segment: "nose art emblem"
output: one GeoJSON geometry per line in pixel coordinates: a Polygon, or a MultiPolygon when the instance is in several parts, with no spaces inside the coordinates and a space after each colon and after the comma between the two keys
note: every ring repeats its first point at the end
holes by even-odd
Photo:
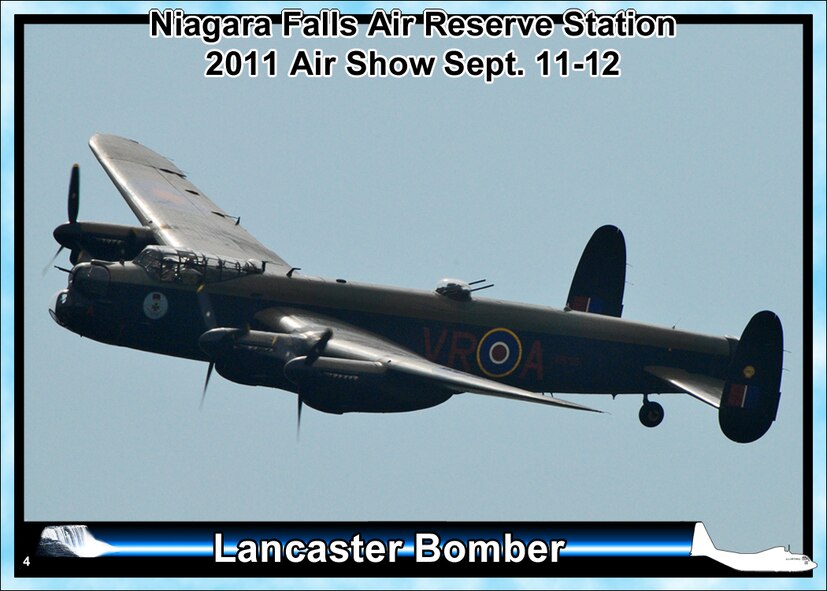
{"type": "Polygon", "coordinates": [[[168,301],[165,295],[159,292],[151,292],[143,299],[143,310],[145,315],[149,318],[153,320],[159,319],[165,315],[168,309],[168,301]]]}

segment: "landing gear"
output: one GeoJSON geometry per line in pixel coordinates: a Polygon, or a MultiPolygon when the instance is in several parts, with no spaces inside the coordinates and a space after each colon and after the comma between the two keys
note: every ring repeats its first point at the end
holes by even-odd
{"type": "Polygon", "coordinates": [[[664,409],[658,402],[652,402],[648,400],[648,395],[644,395],[644,399],[643,404],[639,412],[639,418],[641,423],[645,426],[651,428],[658,426],[663,421],[664,415],[664,409]]]}

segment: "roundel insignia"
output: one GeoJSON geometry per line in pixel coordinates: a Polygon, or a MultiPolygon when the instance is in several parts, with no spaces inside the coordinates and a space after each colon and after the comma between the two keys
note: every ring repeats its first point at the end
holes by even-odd
{"type": "Polygon", "coordinates": [[[168,309],[168,301],[164,294],[157,292],[151,292],[143,299],[143,310],[145,315],[149,318],[155,320],[159,319],[165,315],[168,309]]]}
{"type": "Polygon", "coordinates": [[[743,374],[747,379],[751,379],[755,374],[756,372],[755,368],[751,365],[746,365],[743,370],[743,374]]]}
{"type": "Polygon", "coordinates": [[[518,365],[522,356],[522,345],[516,334],[511,330],[503,328],[496,328],[487,332],[479,342],[476,355],[478,365],[485,375],[489,377],[498,378],[504,377],[512,373],[518,365]]]}

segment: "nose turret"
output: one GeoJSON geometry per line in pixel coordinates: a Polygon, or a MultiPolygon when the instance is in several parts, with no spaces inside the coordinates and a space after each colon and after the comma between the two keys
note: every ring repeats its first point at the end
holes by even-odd
{"type": "Polygon", "coordinates": [[[52,297],[49,307],[49,312],[54,321],[60,325],[80,334],[87,332],[81,328],[93,318],[95,310],[94,302],[85,297],[70,287],[70,288],[59,291],[52,297]]]}
{"type": "Polygon", "coordinates": [[[65,307],[65,304],[68,297],[68,290],[64,289],[54,294],[50,300],[49,309],[49,313],[53,320],[61,326],[65,326],[65,321],[58,312],[58,309],[65,307]]]}
{"type": "Polygon", "coordinates": [[[110,273],[104,265],[86,262],[76,265],[70,273],[68,286],[54,295],[50,301],[49,312],[52,318],[60,325],[80,334],[89,334],[94,322],[101,311],[110,287],[110,273]]]}

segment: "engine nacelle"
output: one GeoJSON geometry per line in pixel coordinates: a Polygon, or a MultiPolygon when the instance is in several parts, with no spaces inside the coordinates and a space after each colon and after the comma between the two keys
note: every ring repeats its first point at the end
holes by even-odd
{"type": "Polygon", "coordinates": [[[439,390],[432,385],[420,386],[391,372],[381,363],[367,361],[322,357],[309,364],[306,357],[298,357],[288,362],[284,368],[284,374],[299,390],[302,402],[319,411],[337,414],[349,412],[405,412],[432,407],[449,399],[453,393],[439,390]]]}
{"type": "Polygon", "coordinates": [[[147,245],[157,244],[153,234],[148,228],[142,226],[138,227],[92,222],[67,222],[55,228],[53,235],[56,241],[62,246],[71,250],[70,260],[73,264],[92,259],[113,261],[134,259],[147,245]]]}

